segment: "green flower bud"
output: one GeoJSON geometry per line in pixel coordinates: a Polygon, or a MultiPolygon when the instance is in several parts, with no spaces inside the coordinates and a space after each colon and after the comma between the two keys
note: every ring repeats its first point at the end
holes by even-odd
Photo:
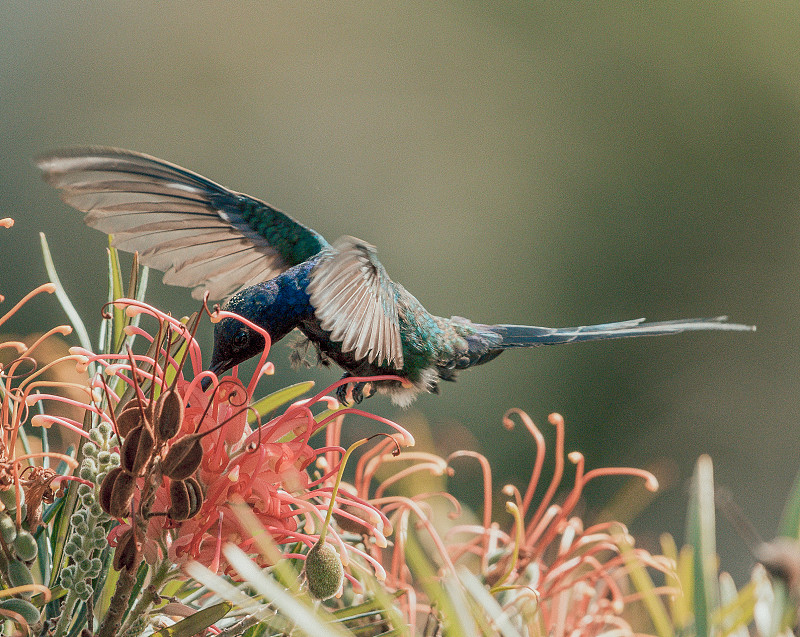
{"type": "MultiPolygon", "coordinates": [[[[10,511],[16,510],[17,506],[17,499],[15,487],[12,484],[10,488],[0,491],[0,502],[10,511]]],[[[20,491],[20,498],[24,503],[24,492],[20,491]]]]}
{"type": "Polygon", "coordinates": [[[17,533],[16,538],[13,542],[14,551],[19,558],[20,559],[27,562],[32,560],[38,555],[38,547],[34,535],[23,529],[17,533]]]}
{"type": "Polygon", "coordinates": [[[317,542],[308,553],[305,564],[305,574],[310,594],[316,599],[325,600],[335,596],[342,586],[344,577],[344,570],[338,553],[329,544],[317,542]]]}
{"type": "Polygon", "coordinates": [[[5,544],[9,544],[14,541],[17,535],[16,525],[14,519],[6,513],[0,513],[0,534],[5,544]]]}
{"type": "Polygon", "coordinates": [[[13,560],[9,562],[7,571],[9,583],[10,583],[12,587],[34,584],[34,580],[29,568],[23,563],[17,560],[13,560]]]}
{"type": "Polygon", "coordinates": [[[113,434],[113,428],[109,423],[105,422],[101,422],[95,429],[102,437],[108,444],[110,438],[113,434]]]}
{"type": "Polygon", "coordinates": [[[22,617],[25,622],[30,626],[36,624],[40,618],[40,611],[32,604],[26,600],[17,598],[11,598],[0,601],[0,609],[14,613],[22,617]]]}

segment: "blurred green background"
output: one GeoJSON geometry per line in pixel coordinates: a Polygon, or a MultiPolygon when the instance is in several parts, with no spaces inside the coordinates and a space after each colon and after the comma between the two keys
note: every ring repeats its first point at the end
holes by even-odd
{"type": "MultiPolygon", "coordinates": [[[[386,268],[434,313],[463,315],[478,321],[565,326],[648,316],[655,320],[724,314],[759,327],[755,334],[699,334],[510,352],[401,413],[380,397],[366,403],[370,411],[396,418],[424,439],[426,422],[440,451],[465,446],[483,451],[493,461],[496,489],[508,482],[526,483],[534,447],[520,426],[509,434],[499,425],[503,411],[513,406],[527,410],[553,443],[546,414],[557,410],[567,418],[567,448],[585,452],[588,466],[658,463],[666,488],[632,526],[646,538],[663,529],[682,535],[687,479],[700,452],[712,454],[718,482],[726,484],[761,533],[770,538],[798,465],[800,366],[797,353],[800,257],[800,5],[796,3],[560,3],[510,2],[74,3],[5,1],[0,26],[0,215],[16,218],[14,229],[0,233],[0,289],[9,304],[46,279],[36,233],[46,230],[64,285],[90,325],[95,325],[105,296],[104,236],[89,229],[39,179],[32,157],[64,145],[99,144],[132,148],[182,164],[232,188],[266,199],[332,239],[350,233],[377,245],[386,268]]],[[[54,298],[35,301],[10,326],[18,331],[41,330],[65,319],[54,298]]],[[[187,290],[163,286],[155,274],[148,299],[178,315],[197,308],[187,290]]],[[[264,384],[265,390],[309,376],[323,383],[339,378],[337,370],[290,371],[282,345],[273,356],[279,373],[264,384]]],[[[742,577],[752,562],[730,526],[720,523],[723,564],[742,577]]],[[[479,474],[463,462],[454,482],[477,500],[479,474]]],[[[590,490],[593,511],[623,483],[609,480],[590,490]]]]}

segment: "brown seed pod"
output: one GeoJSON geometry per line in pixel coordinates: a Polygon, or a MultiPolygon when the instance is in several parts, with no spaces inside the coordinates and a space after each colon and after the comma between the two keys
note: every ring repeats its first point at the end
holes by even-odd
{"type": "Polygon", "coordinates": [[[155,452],[155,441],[152,433],[148,427],[140,425],[129,432],[123,444],[120,455],[122,466],[127,472],[138,476],[143,475],[145,469],[149,461],[155,452]]]}
{"type": "Polygon", "coordinates": [[[116,416],[117,431],[120,437],[124,439],[129,435],[130,431],[136,427],[144,424],[144,420],[142,417],[142,413],[147,411],[144,408],[140,409],[138,401],[135,399],[128,403],[124,409],[116,416]]]}
{"type": "Polygon", "coordinates": [[[136,537],[135,526],[132,526],[121,535],[114,554],[113,563],[113,567],[119,571],[125,570],[129,572],[135,567],[138,562],[138,556],[140,548],[136,537]]]}
{"type": "Polygon", "coordinates": [[[202,435],[198,434],[190,434],[180,439],[172,445],[166,455],[162,464],[162,473],[172,480],[184,480],[193,474],[198,468],[202,460],[203,451],[200,441],[202,435]]]}
{"type": "Polygon", "coordinates": [[[113,517],[118,518],[127,516],[130,512],[130,507],[136,486],[136,477],[124,470],[120,470],[113,482],[109,499],[107,513],[113,517]]]}
{"type": "Polygon", "coordinates": [[[370,523],[366,513],[361,508],[346,504],[339,507],[345,512],[365,522],[360,522],[335,512],[332,515],[340,529],[343,531],[361,535],[368,534],[369,530],[368,524],[370,523]]]}
{"type": "Polygon", "coordinates": [[[107,514],[111,515],[111,505],[112,495],[115,483],[120,474],[124,472],[123,468],[117,467],[106,474],[100,487],[99,496],[99,502],[101,507],[107,514]]]}
{"type": "Polygon", "coordinates": [[[155,430],[159,441],[167,441],[174,437],[180,429],[184,416],[184,406],[183,401],[179,394],[172,389],[167,389],[159,398],[155,407],[155,430]]]}
{"type": "Polygon", "coordinates": [[[168,513],[169,518],[176,521],[180,521],[188,519],[192,517],[198,513],[203,503],[203,496],[202,489],[199,483],[195,478],[190,477],[182,481],[173,480],[170,485],[170,489],[171,507],[168,513]]]}
{"type": "Polygon", "coordinates": [[[204,502],[204,491],[199,481],[193,477],[189,477],[184,481],[190,497],[190,518],[195,516],[200,510],[204,502]]]}
{"type": "MultiPolygon", "coordinates": [[[[184,480],[194,473],[198,468],[202,460],[203,450],[200,441],[203,437],[215,432],[235,418],[251,408],[245,406],[235,414],[208,430],[201,433],[194,433],[186,435],[172,444],[162,463],[162,473],[172,480],[184,480]]],[[[204,411],[201,421],[206,416],[204,411]]]]}

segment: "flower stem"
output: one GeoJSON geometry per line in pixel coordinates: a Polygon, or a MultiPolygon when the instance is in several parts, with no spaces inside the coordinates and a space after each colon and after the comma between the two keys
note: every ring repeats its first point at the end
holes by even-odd
{"type": "Polygon", "coordinates": [[[171,574],[171,565],[169,561],[165,559],[160,563],[153,576],[149,584],[144,590],[134,606],[131,610],[125,623],[119,633],[124,634],[128,637],[134,637],[135,633],[130,632],[133,624],[137,619],[147,613],[154,602],[158,592],[163,585],[169,578],[171,574]]]}
{"type": "Polygon", "coordinates": [[[116,637],[119,633],[119,629],[121,625],[123,616],[128,607],[130,596],[137,579],[137,575],[138,567],[142,560],[140,553],[136,562],[130,570],[126,569],[122,569],[117,584],[115,592],[110,603],[108,612],[106,616],[103,620],[97,633],[97,637],[116,637]]]}
{"type": "Polygon", "coordinates": [[[53,637],[62,637],[66,632],[73,617],[74,608],[79,599],[76,593],[72,590],[70,590],[62,607],[62,612],[54,631],[53,637]]]}

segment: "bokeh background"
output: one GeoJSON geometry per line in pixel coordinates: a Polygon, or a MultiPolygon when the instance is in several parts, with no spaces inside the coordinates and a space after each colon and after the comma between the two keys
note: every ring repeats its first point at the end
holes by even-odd
{"type": "MultiPolygon", "coordinates": [[[[726,484],[760,533],[770,538],[800,461],[798,276],[800,272],[800,6],[796,3],[555,3],[525,2],[316,3],[4,2],[0,33],[0,216],[14,216],[16,227],[0,234],[0,289],[9,304],[46,279],[36,233],[46,231],[66,289],[88,323],[96,326],[105,296],[105,236],[88,229],[39,179],[31,158],[54,147],[87,144],[117,145],[167,158],[231,187],[270,201],[330,238],[351,233],[377,245],[385,267],[433,312],[493,322],[575,325],[648,316],[654,320],[724,314],[759,327],[755,334],[700,334],[511,352],[401,413],[381,397],[366,403],[371,411],[395,418],[444,452],[463,446],[480,450],[493,460],[495,487],[527,481],[534,447],[522,428],[506,433],[499,421],[509,406],[526,410],[554,442],[546,414],[557,410],[567,418],[567,448],[583,450],[589,467],[612,464],[658,467],[665,489],[631,525],[647,541],[663,529],[682,536],[688,479],[698,454],[712,454],[718,483],[726,484]]],[[[15,319],[9,329],[41,330],[65,319],[55,299],[39,299],[15,319]]],[[[742,579],[751,563],[741,540],[721,521],[719,543],[724,565],[742,579]]],[[[264,384],[264,391],[310,376],[321,383],[339,378],[337,370],[290,371],[282,345],[273,357],[279,373],[264,384]]],[[[153,276],[148,299],[180,316],[196,309],[188,291],[164,286],[153,276]]],[[[454,482],[466,497],[479,498],[478,472],[463,462],[454,482]]],[[[609,480],[590,490],[589,510],[597,510],[623,484],[609,480]]]]}

